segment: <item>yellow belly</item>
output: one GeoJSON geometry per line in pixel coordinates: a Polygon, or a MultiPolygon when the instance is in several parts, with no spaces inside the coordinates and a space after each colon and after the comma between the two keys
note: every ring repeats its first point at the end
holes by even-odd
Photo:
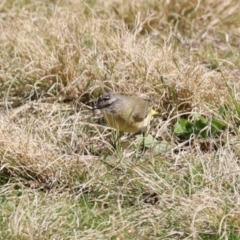
{"type": "Polygon", "coordinates": [[[149,124],[152,116],[151,111],[144,120],[143,118],[143,121],[137,122],[136,122],[125,120],[113,114],[108,114],[104,113],[104,117],[109,126],[123,132],[129,132],[133,133],[138,132],[145,129],[149,124]]]}

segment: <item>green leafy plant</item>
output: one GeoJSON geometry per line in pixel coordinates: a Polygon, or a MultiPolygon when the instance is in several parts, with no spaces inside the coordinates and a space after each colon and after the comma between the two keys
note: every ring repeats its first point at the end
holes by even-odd
{"type": "Polygon", "coordinates": [[[201,138],[212,137],[213,137],[220,133],[221,129],[222,131],[226,125],[225,123],[220,120],[216,118],[208,119],[205,117],[199,114],[195,114],[192,121],[183,118],[179,118],[178,120],[173,127],[173,133],[180,137],[184,139],[188,139],[192,134],[196,135],[201,138]]]}

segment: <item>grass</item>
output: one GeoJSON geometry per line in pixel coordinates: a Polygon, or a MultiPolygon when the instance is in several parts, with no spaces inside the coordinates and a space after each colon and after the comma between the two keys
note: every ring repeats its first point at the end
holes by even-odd
{"type": "Polygon", "coordinates": [[[194,239],[240,239],[239,180],[239,158],[240,154],[239,121],[239,82],[240,78],[239,43],[240,6],[238,1],[124,1],[51,1],[13,0],[0,3],[0,207],[0,239],[194,239]],[[148,146],[144,155],[138,153],[139,137],[125,134],[120,142],[114,145],[118,135],[104,123],[101,114],[89,110],[86,105],[91,106],[99,94],[108,90],[136,96],[144,94],[153,99],[153,106],[160,114],[152,122],[147,140],[148,146]]]}

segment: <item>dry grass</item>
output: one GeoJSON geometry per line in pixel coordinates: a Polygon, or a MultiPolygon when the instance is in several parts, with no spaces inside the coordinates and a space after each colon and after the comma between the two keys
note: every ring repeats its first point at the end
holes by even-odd
{"type": "Polygon", "coordinates": [[[0,233],[1,239],[187,239],[240,239],[240,233],[240,167],[239,163],[240,145],[239,128],[240,106],[239,86],[240,80],[239,42],[240,32],[239,1],[154,1],[47,1],[5,0],[0,3],[0,193],[0,233]],[[153,147],[147,150],[144,156],[137,154],[138,143],[134,136],[126,136],[121,148],[114,149],[111,143],[116,138],[115,133],[103,124],[101,116],[88,110],[85,104],[91,104],[102,91],[116,91],[131,95],[146,94],[154,100],[154,106],[161,115],[153,121],[151,132],[157,143],[167,143],[169,150],[156,152],[153,147]],[[227,123],[227,127],[212,139],[200,139],[196,136],[183,142],[172,132],[172,127],[181,115],[191,119],[194,112],[210,118],[217,117],[227,123]],[[228,106],[225,115],[218,112],[222,106],[228,106]]]}

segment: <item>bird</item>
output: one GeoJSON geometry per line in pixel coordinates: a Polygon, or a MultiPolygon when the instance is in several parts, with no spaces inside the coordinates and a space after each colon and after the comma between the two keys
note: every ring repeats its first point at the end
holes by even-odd
{"type": "Polygon", "coordinates": [[[139,97],[123,95],[119,93],[109,92],[111,93],[106,93],[99,96],[96,105],[91,109],[96,110],[96,109],[100,110],[104,117],[104,118],[109,126],[116,129],[121,132],[126,132],[133,133],[142,132],[144,136],[150,123],[152,116],[158,113],[151,106],[151,102],[150,100],[139,97]]]}

